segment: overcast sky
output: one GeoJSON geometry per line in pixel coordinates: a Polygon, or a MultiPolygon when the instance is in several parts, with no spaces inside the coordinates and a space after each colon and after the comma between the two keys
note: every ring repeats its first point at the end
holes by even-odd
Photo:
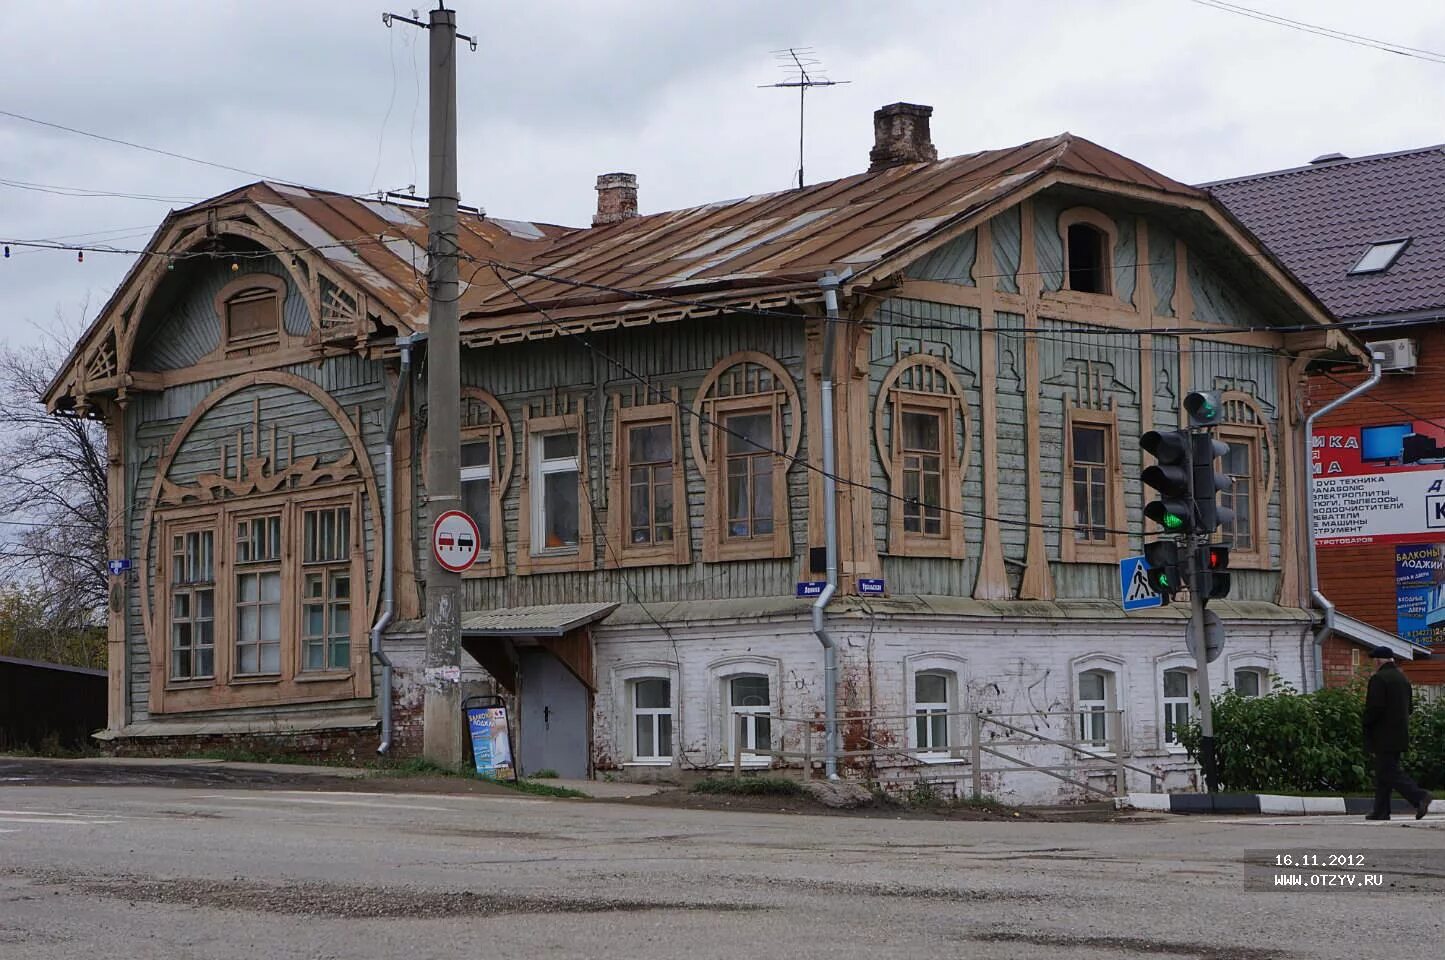
{"type": "MultiPolygon", "coordinates": [[[[463,201],[503,217],[585,226],[591,220],[598,172],[635,171],[644,213],[786,188],[796,167],[797,97],[757,85],[784,78],[771,52],[792,45],[813,46],[833,79],[852,82],[809,95],[806,172],[811,183],[866,169],[873,109],[900,99],[934,105],[933,135],[941,156],[1007,146],[1069,130],[1190,183],[1298,165],[1322,153],[1367,154],[1445,142],[1445,65],[1355,46],[1206,8],[1189,0],[1056,0],[643,2],[454,0],[461,31],[477,35],[480,47],[459,57],[460,179],[463,201]]],[[[351,192],[426,186],[426,42],[421,30],[381,24],[381,11],[411,12],[366,0],[1,2],[6,16],[0,47],[0,109],[302,183],[351,192]]],[[[166,211],[258,179],[112,144],[0,116],[0,181],[165,197],[166,201],[64,196],[0,183],[0,239],[76,238],[139,248],[166,211]]],[[[14,250],[0,265],[0,339],[19,346],[55,330],[57,310],[70,323],[91,319],[131,264],[129,256],[14,250]]],[[[1445,53],[1445,5],[1435,0],[1242,0],[1270,13],[1445,53]]]]}

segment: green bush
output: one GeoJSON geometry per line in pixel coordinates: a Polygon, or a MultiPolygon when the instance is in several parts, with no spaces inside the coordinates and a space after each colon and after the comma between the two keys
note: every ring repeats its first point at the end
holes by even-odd
{"type": "MultiPolygon", "coordinates": [[[[1367,793],[1373,789],[1370,755],[1364,750],[1362,724],[1366,682],[1362,679],[1347,686],[1302,695],[1276,677],[1270,694],[1251,699],[1230,691],[1213,699],[1217,763],[1222,788],[1228,791],[1306,793],[1367,793]]],[[[1411,751],[1402,759],[1405,768],[1426,788],[1445,787],[1445,698],[1426,699],[1418,695],[1411,723],[1411,751]]],[[[1181,732],[1181,743],[1197,758],[1201,734],[1197,720],[1181,732]]]]}

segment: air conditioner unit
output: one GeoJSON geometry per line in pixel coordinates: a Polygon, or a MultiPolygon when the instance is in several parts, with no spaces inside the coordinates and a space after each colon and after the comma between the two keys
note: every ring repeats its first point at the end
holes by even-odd
{"type": "Polygon", "coordinates": [[[1382,368],[1386,371],[1413,371],[1417,364],[1415,340],[1407,338],[1367,342],[1366,347],[1374,354],[1382,355],[1382,368]]]}

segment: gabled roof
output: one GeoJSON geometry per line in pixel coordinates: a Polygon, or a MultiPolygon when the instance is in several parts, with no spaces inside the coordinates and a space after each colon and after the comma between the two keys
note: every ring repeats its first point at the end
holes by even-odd
{"type": "MultiPolygon", "coordinates": [[[[463,214],[459,217],[461,337],[475,346],[571,333],[750,309],[769,309],[822,300],[818,279],[828,270],[854,269],[852,285],[866,286],[897,273],[908,263],[992,214],[1054,184],[1124,196],[1131,205],[1175,210],[1188,230],[1209,231],[1213,248],[1270,300],[1274,316],[1327,324],[1324,309],[1205,191],[1176,181],[1078,136],[1067,133],[1013,147],[922,163],[904,164],[807,187],[643,216],[591,228],[572,228],[463,214]]],[[[82,340],[46,397],[51,408],[72,405],[76,396],[130,382],[116,323],[156,283],[160,262],[229,230],[334,275],[364,294],[368,306],[348,329],[361,345],[426,326],[426,226],[422,207],[261,181],[168,216],[144,255],[82,340]]],[[[312,291],[313,311],[322,296],[312,291]]]]}
{"type": "MultiPolygon", "coordinates": [[[[871,266],[1047,172],[1060,171],[1138,186],[1164,194],[1204,201],[1207,194],[1068,133],[1026,144],[925,163],[905,164],[806,187],[646,215],[586,229],[459,215],[463,329],[527,308],[486,265],[493,260],[571,282],[508,273],[508,279],[526,301],[570,317],[614,302],[625,310],[650,306],[634,294],[650,292],[690,298],[711,294],[730,300],[736,291],[773,291],[802,287],[816,294],[816,279],[828,269],[871,266]],[[632,295],[609,292],[600,287],[622,288],[632,295]]],[[[425,323],[424,275],[427,234],[424,208],[262,181],[200,205],[218,207],[251,200],[303,245],[311,246],[416,327],[425,323]]]]}
{"type": "Polygon", "coordinates": [[[1203,185],[1260,239],[1341,320],[1445,309],[1445,144],[1412,150],[1351,159],[1323,160],[1300,167],[1203,185]],[[1351,275],[1349,271],[1373,243],[1411,237],[1409,245],[1387,271],[1351,275]]]}

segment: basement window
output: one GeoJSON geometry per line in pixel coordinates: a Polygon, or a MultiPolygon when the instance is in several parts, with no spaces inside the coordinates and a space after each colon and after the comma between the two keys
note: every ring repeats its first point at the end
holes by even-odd
{"type": "Polygon", "coordinates": [[[1385,272],[1392,266],[1410,243],[1412,238],[1398,239],[1376,242],[1371,245],[1348,272],[1351,275],[1385,272]]]}

